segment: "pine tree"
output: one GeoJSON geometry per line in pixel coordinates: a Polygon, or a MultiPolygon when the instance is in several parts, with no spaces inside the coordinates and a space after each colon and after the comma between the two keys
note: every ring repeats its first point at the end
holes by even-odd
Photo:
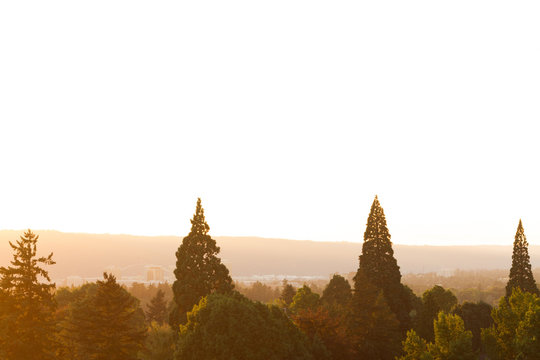
{"type": "Polygon", "coordinates": [[[331,305],[335,304],[344,306],[349,304],[352,297],[352,292],[351,287],[348,281],[342,275],[335,274],[329,282],[322,294],[321,301],[326,304],[331,305]]]}
{"type": "Polygon", "coordinates": [[[37,257],[37,244],[38,236],[29,230],[14,243],[9,243],[14,252],[10,267],[0,267],[0,323],[0,352],[1,358],[6,360],[31,359],[40,360],[54,358],[53,338],[54,334],[54,314],[56,307],[53,295],[55,284],[50,282],[48,272],[39,265],[53,265],[52,253],[46,257],[37,257]],[[43,278],[46,282],[39,282],[43,278]]]}
{"type": "Polygon", "coordinates": [[[147,307],[146,315],[148,322],[154,321],[161,325],[165,322],[167,315],[167,303],[164,299],[165,294],[160,288],[155,296],[151,300],[147,307]]]}
{"type": "Polygon", "coordinates": [[[400,323],[400,328],[404,333],[410,326],[410,318],[409,313],[411,309],[410,298],[407,292],[401,283],[401,273],[393,252],[391,238],[388,230],[384,212],[380,204],[377,196],[375,196],[368,219],[366,230],[364,234],[364,241],[362,249],[362,253],[359,258],[359,268],[358,272],[362,271],[373,285],[382,290],[385,298],[390,308],[396,315],[400,323]]]}
{"type": "Polygon", "coordinates": [[[521,219],[520,219],[517,230],[513,247],[512,264],[508,282],[506,286],[506,297],[508,298],[512,293],[513,288],[517,287],[524,291],[539,295],[540,294],[532,273],[530,259],[528,252],[528,245],[521,219]]]}
{"type": "Polygon", "coordinates": [[[75,344],[76,352],[81,359],[105,360],[137,360],[137,353],[141,350],[147,331],[144,319],[144,314],[139,305],[139,301],[118,284],[114,276],[104,272],[104,280],[98,281],[94,291],[88,292],[86,296],[73,304],[70,313],[70,318],[67,322],[67,336],[71,343],[75,344]]]}
{"type": "Polygon", "coordinates": [[[186,315],[201,298],[212,293],[227,293],[232,291],[234,286],[228,270],[217,255],[220,250],[215,241],[208,235],[209,227],[205,220],[204,211],[199,197],[194,216],[191,221],[192,227],[190,233],[185,237],[176,254],[177,259],[175,272],[176,279],[173,285],[173,291],[174,307],[169,317],[169,322],[172,328],[176,331],[179,325],[186,322],[186,315]]]}

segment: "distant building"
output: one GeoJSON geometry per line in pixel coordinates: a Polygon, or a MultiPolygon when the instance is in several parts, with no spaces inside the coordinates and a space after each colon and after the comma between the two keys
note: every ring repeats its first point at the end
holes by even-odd
{"type": "Polygon", "coordinates": [[[164,269],[160,266],[147,266],[146,271],[147,276],[147,281],[165,282],[164,281],[164,273],[165,273],[164,269]]]}

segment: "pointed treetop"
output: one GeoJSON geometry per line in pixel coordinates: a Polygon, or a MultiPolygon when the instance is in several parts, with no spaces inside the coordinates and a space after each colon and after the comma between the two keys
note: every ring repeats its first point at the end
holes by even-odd
{"type": "Polygon", "coordinates": [[[523,226],[522,221],[523,220],[519,219],[519,225],[518,223],[517,233],[524,233],[524,229],[523,226]]]}
{"type": "Polygon", "coordinates": [[[382,241],[390,241],[390,235],[388,232],[384,211],[378,199],[376,194],[371,207],[369,216],[368,218],[366,230],[364,234],[364,241],[366,241],[381,238],[385,239],[382,241]]]}
{"type": "Polygon", "coordinates": [[[522,245],[528,246],[528,245],[525,234],[524,233],[524,228],[522,222],[522,221],[520,218],[516,232],[515,238],[514,245],[519,244],[522,246],[524,246],[522,245]]]}
{"type": "Polygon", "coordinates": [[[192,220],[191,219],[192,227],[190,233],[190,235],[194,234],[207,235],[207,234],[209,230],[209,225],[206,223],[204,214],[204,210],[202,207],[200,198],[198,198],[196,208],[196,210],[192,220]]]}
{"type": "Polygon", "coordinates": [[[509,279],[506,288],[506,295],[508,298],[511,294],[513,289],[517,287],[524,291],[536,294],[540,294],[533,276],[530,260],[530,257],[528,253],[528,244],[521,219],[520,219],[516,233],[513,246],[512,265],[510,270],[509,279]]]}

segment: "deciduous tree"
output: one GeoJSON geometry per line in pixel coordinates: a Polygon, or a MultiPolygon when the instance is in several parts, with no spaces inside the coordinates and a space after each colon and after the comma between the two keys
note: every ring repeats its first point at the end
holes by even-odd
{"type": "Polygon", "coordinates": [[[434,341],[434,329],[433,324],[439,313],[441,311],[448,313],[457,305],[457,299],[453,293],[449,290],[445,290],[442,286],[437,285],[430,289],[425,291],[422,297],[422,306],[417,318],[416,329],[419,335],[428,341],[434,341]]]}
{"type": "Polygon", "coordinates": [[[304,286],[298,290],[295,295],[291,304],[290,305],[290,309],[293,314],[301,310],[305,310],[310,309],[315,310],[319,306],[320,302],[320,296],[312,291],[310,287],[306,285],[302,285],[304,286]]]}
{"type": "Polygon", "coordinates": [[[180,326],[180,331],[175,358],[179,360],[228,360],[232,359],[273,360],[287,359],[296,360],[313,360],[315,351],[305,335],[298,329],[294,325],[278,307],[255,303],[238,294],[225,295],[214,293],[203,298],[187,316],[187,323],[180,326]]]}
{"type": "Polygon", "coordinates": [[[498,307],[493,309],[492,314],[494,325],[487,329],[482,330],[482,340],[490,359],[497,360],[525,359],[530,360],[540,360],[540,298],[535,294],[523,291],[519,288],[515,288],[512,294],[509,298],[501,298],[498,307]]]}
{"type": "Polygon", "coordinates": [[[296,289],[284,279],[283,282],[282,289],[280,297],[280,299],[286,307],[290,306],[296,293],[296,289]]]}
{"type": "Polygon", "coordinates": [[[472,332],[465,330],[463,321],[459,316],[445,313],[441,311],[438,315],[434,322],[435,339],[433,343],[428,343],[412,330],[407,333],[407,337],[403,344],[404,355],[399,360],[476,360],[476,355],[472,348],[472,332]]]}

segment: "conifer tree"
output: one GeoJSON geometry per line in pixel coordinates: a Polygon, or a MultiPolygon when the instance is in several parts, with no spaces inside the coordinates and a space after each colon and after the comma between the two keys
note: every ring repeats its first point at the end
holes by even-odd
{"type": "Polygon", "coordinates": [[[148,322],[154,321],[161,325],[165,322],[167,315],[167,303],[164,299],[165,294],[160,288],[155,296],[151,300],[147,307],[146,315],[148,322]]]}
{"type": "Polygon", "coordinates": [[[66,323],[69,342],[75,344],[75,351],[80,359],[105,360],[136,360],[145,338],[147,329],[144,320],[144,314],[139,305],[139,301],[117,283],[115,277],[111,274],[104,273],[104,280],[97,281],[97,286],[83,298],[78,300],[72,305],[69,319],[66,323]]]}
{"type": "Polygon", "coordinates": [[[186,322],[186,314],[205,296],[215,292],[220,293],[228,293],[232,291],[234,286],[228,270],[217,255],[220,250],[215,241],[208,235],[209,227],[206,221],[199,197],[195,213],[191,221],[192,227],[190,233],[183,240],[176,254],[176,268],[174,272],[176,279],[173,285],[173,294],[174,306],[169,318],[170,325],[177,332],[179,325],[186,322]]]}
{"type": "Polygon", "coordinates": [[[355,277],[354,293],[352,300],[352,313],[349,320],[351,333],[355,338],[355,349],[359,359],[388,360],[393,360],[400,351],[401,334],[398,321],[395,314],[391,311],[381,290],[373,285],[368,277],[360,270],[355,277]]]}
{"type": "Polygon", "coordinates": [[[53,295],[55,284],[51,283],[48,273],[41,265],[53,265],[52,253],[46,257],[37,257],[37,241],[39,237],[29,230],[14,243],[9,243],[14,252],[11,266],[0,268],[0,329],[0,358],[8,360],[30,359],[41,360],[54,358],[53,338],[54,334],[54,313],[56,306],[53,295]],[[39,282],[43,279],[47,282],[39,282]]]}
{"type": "Polygon", "coordinates": [[[384,296],[390,308],[396,315],[400,323],[400,328],[404,333],[410,326],[410,318],[409,313],[411,309],[410,298],[408,293],[401,283],[401,273],[393,252],[391,238],[387,225],[385,215],[376,195],[370,211],[367,223],[362,250],[362,253],[359,258],[359,269],[357,275],[361,270],[372,284],[383,291],[384,296]]]}
{"type": "Polygon", "coordinates": [[[506,297],[508,298],[512,294],[512,290],[517,287],[524,291],[529,292],[533,294],[540,295],[539,291],[532,273],[530,259],[528,252],[528,245],[521,219],[520,219],[517,230],[513,247],[512,264],[508,282],[506,286],[506,297]]]}

